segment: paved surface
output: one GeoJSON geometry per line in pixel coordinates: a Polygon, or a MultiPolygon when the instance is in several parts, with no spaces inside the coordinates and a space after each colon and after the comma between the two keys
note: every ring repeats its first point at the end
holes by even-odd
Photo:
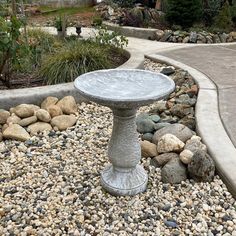
{"type": "MultiPolygon", "coordinates": [[[[196,46],[188,48],[172,50],[172,51],[157,53],[162,55],[173,59],[179,61],[200,71],[208,76],[216,85],[218,89],[219,109],[221,118],[225,128],[229,136],[235,147],[236,147],[236,124],[235,120],[236,114],[236,45],[228,45],[220,46],[212,45],[210,46],[196,46]]],[[[210,117],[207,119],[211,119],[210,117]]]]}

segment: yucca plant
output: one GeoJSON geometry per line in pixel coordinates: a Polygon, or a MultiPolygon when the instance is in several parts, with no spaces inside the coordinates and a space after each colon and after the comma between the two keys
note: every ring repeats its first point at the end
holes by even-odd
{"type": "Polygon", "coordinates": [[[84,73],[91,71],[108,68],[111,68],[112,64],[108,57],[110,46],[101,45],[95,42],[89,41],[76,40],[74,41],[70,41],[64,46],[56,52],[51,55],[47,55],[44,57],[42,65],[40,71],[40,75],[44,80],[46,84],[55,84],[73,81],[76,77],[84,73]]]}

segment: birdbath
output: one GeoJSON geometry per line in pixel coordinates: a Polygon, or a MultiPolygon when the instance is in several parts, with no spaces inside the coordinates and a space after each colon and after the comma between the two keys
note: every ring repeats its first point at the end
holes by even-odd
{"type": "Polygon", "coordinates": [[[136,129],[136,110],[140,107],[161,99],[168,95],[174,90],[175,86],[174,81],[162,74],[136,69],[113,69],[109,70],[103,70],[87,73],[80,76],[75,80],[74,84],[80,95],[89,100],[110,108],[113,112],[113,128],[108,150],[108,156],[111,163],[105,168],[101,174],[101,182],[103,187],[109,192],[114,195],[133,195],[145,191],[147,184],[148,177],[146,172],[139,163],[141,158],[141,150],[136,129]]]}

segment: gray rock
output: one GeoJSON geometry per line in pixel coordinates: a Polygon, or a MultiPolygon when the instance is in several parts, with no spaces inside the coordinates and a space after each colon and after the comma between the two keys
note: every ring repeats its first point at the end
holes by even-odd
{"type": "Polygon", "coordinates": [[[167,183],[176,184],[186,180],[187,178],[187,173],[186,168],[178,158],[170,160],[162,169],[161,172],[161,176],[162,182],[167,183]]]}
{"type": "Polygon", "coordinates": [[[222,43],[226,43],[226,42],[228,35],[229,34],[223,33],[219,35],[220,40],[222,43]]]}
{"type": "Polygon", "coordinates": [[[153,133],[146,133],[142,135],[142,140],[146,140],[150,142],[152,142],[153,137],[153,133]]]}
{"type": "Polygon", "coordinates": [[[175,68],[171,67],[173,66],[167,66],[169,67],[165,67],[159,72],[161,73],[168,76],[175,73],[175,68]]]}
{"type": "Polygon", "coordinates": [[[171,124],[166,122],[160,122],[162,123],[158,123],[154,125],[154,129],[157,130],[158,130],[167,126],[171,124]]]}
{"type": "Polygon", "coordinates": [[[196,181],[198,181],[209,182],[213,180],[215,171],[215,166],[214,162],[210,156],[204,151],[200,150],[196,151],[198,152],[195,152],[192,158],[192,160],[188,166],[188,171],[190,176],[196,181]]]}
{"type": "Polygon", "coordinates": [[[152,158],[151,163],[153,166],[158,167],[162,167],[170,161],[170,160],[178,158],[180,156],[176,153],[169,152],[171,153],[166,153],[155,156],[157,157],[152,158]]]}
{"type": "Polygon", "coordinates": [[[191,32],[190,35],[189,42],[192,43],[196,43],[197,41],[197,33],[195,32],[191,32]]]}
{"type": "Polygon", "coordinates": [[[194,135],[194,132],[192,131],[187,127],[181,124],[171,124],[155,132],[155,133],[153,137],[153,143],[157,144],[161,137],[166,134],[172,134],[176,136],[178,138],[183,142],[185,142],[189,139],[194,135]]]}
{"type": "Polygon", "coordinates": [[[221,43],[221,41],[218,35],[213,35],[212,40],[213,38],[213,43],[221,43]]]}
{"type": "Polygon", "coordinates": [[[172,35],[172,31],[165,31],[164,34],[159,41],[161,42],[165,42],[168,41],[168,40],[171,36],[172,35]]]}
{"type": "Polygon", "coordinates": [[[172,107],[171,107],[170,111],[172,115],[177,116],[180,118],[182,118],[188,115],[192,115],[194,114],[194,110],[193,107],[189,106],[190,105],[181,104],[177,104],[175,105],[172,107]]]}
{"type": "Polygon", "coordinates": [[[201,141],[193,139],[193,140],[191,139],[189,140],[188,140],[186,144],[184,149],[190,150],[192,153],[196,153],[199,150],[205,151],[206,153],[207,149],[206,145],[201,142],[201,141]]]}
{"type": "Polygon", "coordinates": [[[23,119],[18,122],[19,125],[24,127],[34,123],[37,121],[37,117],[35,116],[30,116],[32,117],[28,117],[23,119]]]}
{"type": "Polygon", "coordinates": [[[155,123],[151,120],[147,118],[148,119],[136,119],[137,131],[140,133],[150,133],[154,132],[155,129],[154,128],[155,123]]]}
{"type": "Polygon", "coordinates": [[[190,39],[189,35],[188,37],[187,35],[183,40],[182,42],[184,43],[188,43],[190,39]]]}
{"type": "Polygon", "coordinates": [[[148,118],[154,122],[157,123],[159,122],[161,118],[159,117],[161,116],[155,115],[150,115],[148,118]]]}
{"type": "Polygon", "coordinates": [[[197,98],[190,98],[188,94],[184,94],[180,95],[177,99],[176,97],[176,103],[180,104],[184,104],[192,106],[195,105],[197,100],[195,99],[197,98]]]}
{"type": "Polygon", "coordinates": [[[155,38],[158,42],[164,35],[164,31],[162,30],[157,30],[155,33],[155,38]]]}
{"type": "Polygon", "coordinates": [[[196,129],[196,122],[195,117],[191,116],[193,115],[190,115],[186,116],[180,120],[179,119],[179,123],[184,125],[188,127],[189,129],[194,130],[196,129]]]}

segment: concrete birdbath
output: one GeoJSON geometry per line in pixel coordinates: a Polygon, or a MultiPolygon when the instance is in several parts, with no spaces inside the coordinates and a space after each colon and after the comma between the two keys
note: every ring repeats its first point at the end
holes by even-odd
{"type": "Polygon", "coordinates": [[[110,108],[113,112],[113,130],[108,149],[108,156],[111,163],[103,171],[101,175],[101,182],[103,187],[109,192],[114,195],[133,195],[145,191],[148,178],[147,174],[139,162],[141,158],[141,150],[136,129],[136,111],[141,106],[146,105],[163,98],[168,95],[174,90],[175,86],[174,82],[165,75],[143,70],[128,70],[113,69],[109,70],[104,70],[96,71],[81,75],[74,82],[79,94],[89,100],[110,108]]]}

